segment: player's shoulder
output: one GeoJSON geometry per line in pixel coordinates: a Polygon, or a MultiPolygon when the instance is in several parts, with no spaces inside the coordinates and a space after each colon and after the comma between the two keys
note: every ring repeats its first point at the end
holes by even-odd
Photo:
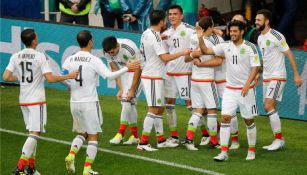
{"type": "Polygon", "coordinates": [[[194,32],[195,28],[195,27],[187,23],[183,22],[182,21],[183,26],[187,29],[189,30],[193,30],[194,32]]]}
{"type": "Polygon", "coordinates": [[[275,30],[271,28],[269,32],[270,32],[271,37],[272,37],[278,40],[279,41],[280,41],[284,38],[283,34],[282,34],[276,30],[275,30]]]}
{"type": "Polygon", "coordinates": [[[245,39],[244,44],[248,49],[253,50],[251,51],[255,54],[257,54],[257,50],[255,44],[253,44],[253,43],[246,40],[245,39]]]}
{"type": "Polygon", "coordinates": [[[222,39],[223,38],[219,36],[214,33],[212,33],[212,34],[209,38],[210,41],[215,45],[219,44],[225,41],[222,39]]]}
{"type": "Polygon", "coordinates": [[[135,56],[135,50],[133,46],[130,45],[132,44],[124,43],[119,44],[121,45],[121,51],[128,53],[133,56],[134,54],[135,56]]]}

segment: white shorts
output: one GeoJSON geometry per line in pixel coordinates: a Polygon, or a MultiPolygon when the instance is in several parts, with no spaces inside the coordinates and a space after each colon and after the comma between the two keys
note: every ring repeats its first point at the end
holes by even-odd
{"type": "Polygon", "coordinates": [[[226,84],[226,81],[222,82],[215,82],[217,87],[218,94],[219,98],[223,98],[223,96],[226,84]]]}
{"type": "Polygon", "coordinates": [[[239,107],[241,114],[242,117],[246,119],[253,119],[255,115],[256,117],[258,114],[258,108],[256,102],[255,90],[252,87],[249,91],[248,94],[244,97],[241,96],[241,90],[235,90],[227,88],[225,88],[225,89],[222,101],[222,112],[221,110],[222,115],[227,115],[232,116],[236,114],[236,111],[238,107],[239,107]]]}
{"type": "Polygon", "coordinates": [[[103,118],[99,102],[71,102],[70,105],[71,111],[73,118],[73,131],[77,132],[78,133],[86,133],[95,135],[96,134],[100,132],[102,132],[101,126],[103,122],[103,118]]]}
{"type": "Polygon", "coordinates": [[[164,81],[162,78],[152,79],[142,78],[141,80],[142,82],[143,90],[145,94],[148,106],[164,106],[165,102],[164,101],[165,96],[164,95],[164,81]]]}
{"type": "Polygon", "coordinates": [[[177,98],[179,97],[185,100],[186,100],[190,99],[191,81],[191,77],[190,75],[178,76],[168,76],[167,74],[165,82],[165,97],[170,98],[177,98]]]}
{"type": "Polygon", "coordinates": [[[192,107],[195,108],[201,108],[214,109],[218,107],[218,94],[215,82],[196,82],[192,81],[191,84],[191,95],[192,107]]]}
{"type": "Polygon", "coordinates": [[[264,80],[263,87],[263,101],[266,98],[275,99],[273,100],[281,101],[282,99],[282,98],[284,87],[286,83],[284,80],[272,80],[267,82],[265,81],[264,80]]]}
{"type": "MultiPolygon", "coordinates": [[[[131,87],[133,82],[134,72],[127,72],[121,76],[121,80],[123,91],[122,97],[122,101],[126,101],[128,94],[129,91],[131,87]]],[[[139,80],[137,90],[136,88],[135,94],[135,98],[130,101],[133,102],[135,104],[137,99],[139,96],[141,92],[141,80],[139,80]]]]}
{"type": "Polygon", "coordinates": [[[47,108],[46,104],[40,104],[40,105],[22,106],[21,107],[22,112],[27,131],[45,132],[45,126],[47,122],[47,108]]]}

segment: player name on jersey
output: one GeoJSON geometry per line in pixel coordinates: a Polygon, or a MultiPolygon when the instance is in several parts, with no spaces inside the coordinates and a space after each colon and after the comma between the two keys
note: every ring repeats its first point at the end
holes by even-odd
{"type": "Polygon", "coordinates": [[[25,59],[35,59],[35,54],[20,54],[19,53],[18,58],[25,59]]]}
{"type": "Polygon", "coordinates": [[[70,60],[70,62],[75,61],[88,62],[92,61],[91,60],[91,58],[89,57],[72,57],[70,60]]]}

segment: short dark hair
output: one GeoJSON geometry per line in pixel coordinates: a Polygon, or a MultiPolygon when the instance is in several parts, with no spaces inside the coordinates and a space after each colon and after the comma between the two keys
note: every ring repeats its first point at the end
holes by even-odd
{"type": "Polygon", "coordinates": [[[81,48],[87,47],[88,44],[91,39],[92,41],[92,36],[90,32],[91,31],[85,30],[80,31],[77,35],[77,40],[80,47],[81,48]]]}
{"type": "Polygon", "coordinates": [[[107,52],[111,50],[112,49],[116,48],[117,44],[117,40],[114,36],[111,36],[107,37],[103,40],[102,45],[104,52],[107,52]]]}
{"type": "Polygon", "coordinates": [[[199,20],[198,24],[205,32],[209,27],[213,27],[213,20],[211,16],[206,16],[204,17],[203,17],[199,20]]]}
{"type": "Polygon", "coordinates": [[[174,9],[178,9],[179,10],[181,14],[183,14],[183,10],[181,6],[176,4],[172,5],[171,5],[168,10],[174,9]]]}
{"type": "Polygon", "coordinates": [[[246,24],[240,21],[236,20],[233,21],[231,21],[228,25],[228,29],[230,32],[230,28],[234,26],[236,26],[240,29],[238,30],[244,30],[245,33],[246,25],[246,24]]]}
{"type": "Polygon", "coordinates": [[[24,45],[27,47],[31,46],[32,41],[36,38],[35,30],[33,29],[26,29],[22,31],[21,34],[21,39],[24,45]]]}
{"type": "Polygon", "coordinates": [[[264,19],[268,19],[271,23],[272,18],[272,14],[269,10],[265,9],[262,9],[257,11],[257,15],[260,14],[261,14],[266,18],[264,19]]]}
{"type": "Polygon", "coordinates": [[[166,16],[165,11],[161,10],[154,10],[150,13],[149,20],[150,18],[150,23],[151,25],[155,25],[159,24],[160,21],[165,19],[166,16]]]}

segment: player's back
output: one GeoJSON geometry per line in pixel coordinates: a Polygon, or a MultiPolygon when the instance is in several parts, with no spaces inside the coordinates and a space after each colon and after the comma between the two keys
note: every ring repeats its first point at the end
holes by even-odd
{"type": "Polygon", "coordinates": [[[98,70],[97,66],[100,64],[101,60],[98,58],[89,53],[89,52],[80,51],[75,54],[67,58],[68,59],[64,62],[63,67],[64,71],[66,71],[70,72],[75,70],[79,70],[79,74],[77,78],[68,81],[70,87],[71,95],[71,102],[89,102],[98,101],[98,97],[96,88],[99,84],[99,77],[98,70]]]}
{"type": "Polygon", "coordinates": [[[14,72],[20,82],[20,93],[19,100],[21,104],[26,104],[44,102],[46,101],[45,97],[44,80],[44,74],[48,72],[52,72],[48,62],[47,57],[43,54],[33,49],[29,48],[25,48],[12,56],[8,68],[10,71],[14,72]]]}

